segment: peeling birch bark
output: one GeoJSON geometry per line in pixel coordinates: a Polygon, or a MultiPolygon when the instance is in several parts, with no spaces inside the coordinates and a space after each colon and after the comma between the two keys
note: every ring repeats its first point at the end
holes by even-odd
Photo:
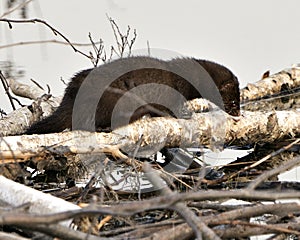
{"type": "Polygon", "coordinates": [[[28,85],[17,81],[11,78],[7,79],[10,88],[15,95],[18,96],[31,99],[36,100],[43,95],[47,93],[46,92],[40,88],[35,85],[28,85]]]}
{"type": "MultiPolygon", "coordinates": [[[[1,202],[5,202],[12,206],[16,207],[30,202],[29,210],[28,208],[29,213],[42,214],[46,214],[57,213],[62,211],[73,210],[77,210],[81,208],[74,204],[68,202],[64,200],[53,196],[23,185],[24,184],[17,183],[2,176],[0,176],[0,186],[1,184],[0,198],[1,202]]],[[[59,223],[68,227],[72,221],[72,219],[59,223]]]]}
{"type": "Polygon", "coordinates": [[[300,86],[300,68],[295,65],[295,66],[290,69],[287,69],[280,72],[258,81],[254,83],[249,83],[245,88],[241,89],[240,98],[242,103],[259,99],[268,96],[279,94],[287,90],[296,88],[300,86]]]}
{"type": "Polygon", "coordinates": [[[45,99],[37,100],[31,105],[35,108],[41,107],[41,111],[32,111],[26,106],[16,110],[12,112],[6,116],[0,119],[0,130],[2,136],[14,135],[23,133],[33,122],[42,117],[46,117],[52,113],[56,107],[58,107],[62,99],[62,98],[58,97],[54,98],[50,96],[50,99],[45,99]],[[36,113],[39,112],[39,114],[36,113]]]}
{"type": "Polygon", "coordinates": [[[57,133],[53,134],[13,136],[4,137],[0,143],[0,153],[2,159],[24,159],[41,154],[42,155],[46,150],[57,153],[62,154],[70,153],[74,154],[81,153],[107,153],[118,154],[118,148],[130,155],[136,148],[141,137],[142,139],[138,156],[148,156],[155,153],[163,147],[187,147],[204,146],[214,149],[214,142],[242,146],[249,144],[271,142],[287,137],[299,135],[300,131],[300,112],[294,111],[274,111],[266,113],[250,112],[244,112],[239,121],[226,114],[224,120],[213,119],[211,113],[194,114],[191,119],[157,118],[142,119],[131,124],[118,129],[110,133],[101,133],[78,131],[57,133]],[[219,132],[214,131],[215,126],[219,132]]]}
{"type": "Polygon", "coordinates": [[[0,120],[0,124],[1,136],[16,135],[24,132],[33,122],[38,120],[42,117],[49,116],[59,105],[63,97],[43,97],[46,93],[38,87],[34,85],[29,85],[16,81],[13,79],[8,79],[9,86],[15,95],[35,100],[31,106],[31,110],[26,106],[16,110],[1,119],[0,120]]]}

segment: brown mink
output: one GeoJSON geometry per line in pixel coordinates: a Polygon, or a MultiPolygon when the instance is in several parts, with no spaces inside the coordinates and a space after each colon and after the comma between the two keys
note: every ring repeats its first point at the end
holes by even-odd
{"type": "Polygon", "coordinates": [[[74,130],[79,130],[98,131],[102,129],[112,128],[113,129],[135,120],[147,114],[154,116],[164,115],[159,112],[171,111],[172,115],[179,117],[176,110],[182,102],[183,97],[187,100],[203,97],[208,99],[213,102],[229,114],[235,116],[240,115],[240,104],[239,83],[235,75],[227,68],[219,64],[205,60],[200,60],[192,58],[178,58],[167,61],[157,59],[149,57],[130,57],[113,61],[102,65],[96,68],[84,70],[76,74],[71,80],[67,87],[62,101],[59,107],[55,110],[53,114],[46,118],[33,124],[26,132],[26,134],[37,134],[59,132],[67,128],[74,130]],[[118,108],[115,107],[120,104],[118,108]]]}

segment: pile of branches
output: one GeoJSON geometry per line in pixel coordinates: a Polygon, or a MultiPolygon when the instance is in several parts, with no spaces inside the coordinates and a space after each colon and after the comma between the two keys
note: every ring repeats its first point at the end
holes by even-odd
{"type": "MultiPolygon", "coordinates": [[[[189,119],[177,119],[165,118],[143,119],[109,133],[66,132],[45,135],[19,136],[32,122],[51,113],[61,100],[38,88],[21,84],[0,74],[1,81],[11,101],[16,101],[10,91],[19,96],[27,97],[33,100],[33,105],[17,109],[0,120],[1,138],[0,144],[1,170],[0,182],[1,222],[0,239],[9,239],[111,239],[246,239],[252,236],[270,234],[269,239],[299,238],[300,233],[299,220],[300,206],[296,201],[300,196],[298,182],[289,182],[278,181],[278,175],[294,168],[300,163],[299,152],[299,112],[292,110],[298,108],[300,78],[299,67],[294,67],[270,76],[266,73],[263,79],[241,90],[242,116],[237,119],[225,114],[223,125],[225,130],[223,145],[252,151],[243,158],[232,159],[232,163],[219,166],[209,166],[202,157],[204,149],[219,149],[217,137],[212,135],[213,124],[210,113],[196,113],[189,119]],[[167,171],[165,167],[177,161],[179,157],[185,171],[167,171]],[[195,143],[204,147],[193,152],[188,150],[195,143]],[[161,160],[156,156],[159,149],[165,157],[161,160]],[[163,142],[164,149],[158,146],[163,142]]],[[[97,44],[90,38],[94,52],[89,54],[80,51],[62,34],[44,21],[39,19],[23,20],[11,20],[1,17],[0,21],[10,25],[20,23],[40,23],[48,27],[56,34],[62,37],[76,51],[89,58],[96,67],[99,60],[106,61],[106,54],[101,41],[97,44]]],[[[108,18],[116,36],[117,47],[111,49],[111,55],[115,53],[120,57],[124,57],[126,45],[130,52],[137,33],[129,40],[130,27],[123,35],[114,21],[108,18]]],[[[186,107],[196,111],[212,109],[211,104],[204,100],[197,100],[187,103],[186,107]]]]}
{"type": "MultiPolygon", "coordinates": [[[[191,146],[195,139],[208,148],[213,148],[211,142],[207,142],[207,131],[202,127],[210,124],[204,112],[186,120],[165,118],[143,119],[110,133],[65,132],[56,134],[25,136],[11,136],[3,137],[1,142],[2,174],[22,184],[0,177],[0,183],[2,187],[1,200],[10,204],[1,209],[2,234],[18,233],[20,239],[42,236],[58,237],[62,239],[195,239],[239,239],[271,233],[270,239],[283,239],[300,235],[298,217],[300,208],[295,199],[300,198],[299,184],[293,181],[285,182],[276,180],[278,175],[299,165],[299,139],[295,138],[299,133],[298,112],[288,109],[297,107],[297,86],[292,85],[298,82],[297,68],[292,68],[273,75],[241,90],[241,98],[244,108],[254,108],[255,112],[243,111],[239,120],[227,115],[227,128],[225,147],[233,144],[237,147],[252,150],[244,157],[235,159],[229,164],[221,166],[208,166],[200,157],[203,153],[200,149],[192,154],[184,149],[191,146]],[[157,162],[155,143],[162,141],[156,138],[155,130],[157,122],[169,126],[162,135],[167,147],[162,151],[166,157],[163,164],[157,162]],[[189,168],[184,171],[172,172],[165,171],[163,165],[176,160],[179,155],[186,161],[191,161],[189,168]],[[96,137],[101,144],[92,146],[74,145],[73,140],[78,138],[80,143],[96,137]],[[188,142],[176,127],[183,131],[186,123],[195,133],[188,142]],[[257,96],[257,87],[269,95],[257,96]],[[182,149],[175,152],[173,148],[180,141],[182,149]],[[270,109],[271,101],[276,101],[276,111],[270,109]],[[282,84],[289,86],[288,90],[282,90],[282,84]],[[137,135],[143,127],[144,136],[137,135]],[[141,154],[146,147],[148,156],[141,154]],[[277,95],[281,96],[281,106],[278,99],[277,95]],[[294,200],[289,202],[281,201],[287,199],[294,200]],[[259,104],[261,112],[256,112],[259,104]],[[39,190],[31,193],[32,188],[39,190]],[[154,147],[153,154],[148,153],[154,147]],[[126,182],[131,184],[125,188],[126,182]],[[132,154],[124,155],[125,151],[132,154]]],[[[10,116],[0,121],[7,123],[10,116]]]]}

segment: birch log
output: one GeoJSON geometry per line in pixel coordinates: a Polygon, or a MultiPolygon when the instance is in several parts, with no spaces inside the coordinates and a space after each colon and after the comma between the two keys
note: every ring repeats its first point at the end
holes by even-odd
{"type": "MultiPolygon", "coordinates": [[[[296,65],[290,69],[287,69],[263,79],[252,84],[248,84],[245,88],[241,89],[241,102],[244,110],[256,111],[263,110],[267,111],[276,110],[283,110],[300,107],[299,94],[295,94],[290,97],[279,98],[278,94],[299,88],[300,84],[300,68],[296,65]],[[269,98],[265,99],[267,95],[269,98]]],[[[22,84],[9,78],[10,87],[16,95],[34,99],[36,101],[32,104],[33,108],[33,111],[26,107],[17,110],[0,120],[0,127],[2,136],[13,135],[22,133],[29,126],[35,121],[40,119],[40,117],[45,117],[51,114],[61,101],[61,97],[57,98],[51,98],[47,100],[40,98],[45,92],[36,86],[22,84]],[[36,110],[40,106],[41,110],[38,114],[36,110]]],[[[195,112],[211,110],[211,105],[201,98],[188,102],[182,112],[188,112],[195,111],[195,112]]]]}
{"type": "Polygon", "coordinates": [[[54,110],[60,104],[62,97],[52,97],[51,95],[45,96],[46,93],[38,87],[34,85],[29,85],[21,83],[12,79],[8,79],[9,85],[12,91],[15,95],[35,100],[31,106],[27,106],[17,109],[1,119],[0,120],[0,128],[1,136],[15,135],[23,133],[32,123],[38,120],[51,114],[54,110]]]}
{"type": "Polygon", "coordinates": [[[255,100],[262,98],[266,96],[275,95],[283,92],[289,90],[294,89],[300,87],[300,68],[295,65],[291,69],[286,69],[280,72],[258,81],[254,83],[249,84],[241,90],[241,94],[240,98],[242,103],[255,100]]]}
{"type": "Polygon", "coordinates": [[[289,137],[299,135],[300,129],[300,112],[294,111],[275,111],[264,113],[244,111],[239,120],[225,114],[225,121],[219,121],[211,118],[211,113],[194,114],[191,119],[157,118],[142,119],[122,128],[117,129],[110,133],[94,133],[81,131],[65,132],[53,134],[13,136],[4,137],[0,143],[0,153],[2,159],[24,159],[37,154],[42,153],[46,150],[62,154],[69,153],[89,153],[89,154],[106,152],[114,154],[119,149],[129,154],[135,150],[140,139],[142,137],[141,145],[138,156],[148,156],[156,152],[164,146],[171,147],[177,147],[206,146],[210,148],[214,148],[214,141],[226,144],[243,145],[249,144],[271,142],[289,136],[289,137]],[[216,121],[218,122],[217,127],[224,130],[224,134],[216,135],[213,129],[216,121]]]}
{"type": "MultiPolygon", "coordinates": [[[[28,210],[29,213],[36,214],[48,214],[71,210],[77,210],[81,208],[76,205],[68,202],[62,199],[53,196],[23,185],[24,184],[17,183],[2,176],[0,176],[0,186],[1,184],[0,198],[1,202],[4,202],[10,205],[10,206],[17,207],[27,203],[30,203],[28,210]]],[[[60,223],[61,224],[68,227],[73,220],[68,220],[60,223]]],[[[5,219],[2,214],[3,219],[5,219]]],[[[18,214],[16,211],[16,215],[18,214]]]]}

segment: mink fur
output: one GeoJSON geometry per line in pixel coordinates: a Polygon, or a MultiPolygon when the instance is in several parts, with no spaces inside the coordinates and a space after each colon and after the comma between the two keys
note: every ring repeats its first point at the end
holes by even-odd
{"type": "MultiPolygon", "coordinates": [[[[62,101],[59,107],[55,110],[53,114],[46,118],[33,124],[26,132],[26,134],[36,134],[60,132],[67,128],[74,130],[78,129],[91,131],[111,128],[112,113],[117,102],[128,91],[144,84],[154,83],[168,86],[182,94],[188,100],[202,97],[203,93],[213,91],[211,86],[206,87],[209,77],[213,80],[220,94],[224,104],[217,101],[215,103],[224,109],[229,115],[238,116],[240,113],[240,102],[239,83],[236,76],[227,68],[219,64],[205,60],[200,60],[192,58],[181,58],[165,61],[148,57],[131,57],[113,61],[105,64],[97,68],[84,70],[76,74],[71,80],[67,87],[62,101]],[[74,108],[78,111],[76,121],[74,125],[73,112],[73,107],[80,88],[83,86],[83,82],[85,82],[86,92],[83,92],[82,101],[81,105],[74,108]],[[95,124],[91,127],[90,122],[93,122],[92,115],[87,114],[91,103],[97,102],[95,114],[95,124]],[[197,87],[190,83],[189,77],[196,79],[196,84],[200,82],[201,93],[197,91],[197,87]],[[100,86],[109,78],[116,79],[108,86],[100,86]],[[199,64],[205,72],[199,75],[199,71],[194,69],[195,65],[199,64]],[[98,103],[100,88],[104,91],[98,103]],[[126,72],[119,76],[119,72],[126,72]],[[129,72],[125,69],[131,69],[129,72]]],[[[150,109],[146,106],[150,106],[165,111],[164,107],[149,103],[136,111],[131,117],[131,122],[147,114],[154,116],[158,116],[157,112],[150,109]]],[[[163,97],[168,93],[160,92],[155,88],[149,88],[149,94],[158,98],[163,97]]],[[[175,98],[170,96],[169,102],[179,104],[175,98]]],[[[125,109],[123,113],[117,113],[120,119],[126,115],[125,109]]],[[[214,101],[214,97],[208,100],[214,101]]]]}

